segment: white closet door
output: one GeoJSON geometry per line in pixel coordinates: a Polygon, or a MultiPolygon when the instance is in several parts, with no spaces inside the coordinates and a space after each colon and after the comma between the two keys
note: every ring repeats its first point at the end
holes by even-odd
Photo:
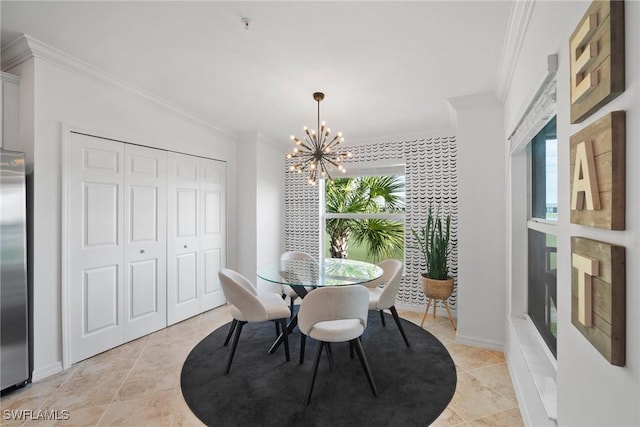
{"type": "Polygon", "coordinates": [[[226,265],[225,253],[226,221],[225,214],[226,208],[225,204],[226,194],[226,162],[204,159],[200,159],[200,245],[201,267],[203,282],[203,287],[201,299],[201,311],[205,311],[221,305],[226,301],[219,282],[218,271],[226,265]]]}
{"type": "Polygon", "coordinates": [[[125,341],[131,340],[163,328],[167,325],[166,282],[166,255],[167,169],[167,155],[165,151],[125,144],[125,184],[124,211],[125,215],[124,284],[125,341]]]}
{"type": "Polygon", "coordinates": [[[199,297],[202,293],[201,289],[202,285],[201,269],[199,267],[199,223],[198,219],[199,203],[199,158],[176,153],[168,153],[168,209],[167,218],[168,222],[167,277],[167,318],[170,325],[200,313],[199,297]]]}
{"type": "Polygon", "coordinates": [[[70,171],[68,192],[70,210],[69,215],[69,294],[71,327],[70,348],[72,363],[81,360],[118,345],[123,341],[123,208],[123,196],[124,144],[73,133],[71,139],[70,171]]]}

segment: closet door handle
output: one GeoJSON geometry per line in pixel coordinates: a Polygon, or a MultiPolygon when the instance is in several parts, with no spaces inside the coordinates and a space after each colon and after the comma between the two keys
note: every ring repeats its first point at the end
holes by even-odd
{"type": "Polygon", "coordinates": [[[141,248],[140,253],[145,253],[145,251],[146,250],[142,249],[141,248]]]}
{"type": "Polygon", "coordinates": [[[184,248],[187,248],[189,246],[185,245],[184,244],[184,248]]]}

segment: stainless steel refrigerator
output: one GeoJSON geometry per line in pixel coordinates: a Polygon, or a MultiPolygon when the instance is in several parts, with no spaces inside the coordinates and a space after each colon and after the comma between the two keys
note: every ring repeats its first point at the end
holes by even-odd
{"type": "Polygon", "coordinates": [[[0,339],[1,344],[0,355],[0,362],[1,389],[4,390],[12,386],[25,384],[30,377],[29,364],[27,268],[26,248],[27,236],[26,213],[26,186],[24,153],[0,150],[0,238],[1,242],[0,253],[0,339]]]}

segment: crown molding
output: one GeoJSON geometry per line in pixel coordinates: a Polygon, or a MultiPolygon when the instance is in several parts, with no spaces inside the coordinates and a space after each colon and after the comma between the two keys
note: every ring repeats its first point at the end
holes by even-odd
{"type": "Polygon", "coordinates": [[[78,59],[47,44],[26,35],[21,36],[1,50],[2,64],[2,70],[9,70],[32,58],[38,58],[82,77],[109,88],[124,91],[144,101],[161,107],[166,110],[184,117],[231,138],[237,139],[237,132],[223,128],[172,102],[128,82],[99,68],[78,59]]]}
{"type": "Polygon", "coordinates": [[[512,4],[510,16],[502,52],[500,64],[495,87],[496,97],[504,102],[510,87],[513,76],[522,45],[525,37],[534,5],[536,0],[515,0],[512,4]]]}
{"type": "Polygon", "coordinates": [[[18,76],[8,73],[4,72],[0,72],[0,76],[2,81],[4,82],[13,83],[11,84],[19,85],[21,78],[18,76]]]}

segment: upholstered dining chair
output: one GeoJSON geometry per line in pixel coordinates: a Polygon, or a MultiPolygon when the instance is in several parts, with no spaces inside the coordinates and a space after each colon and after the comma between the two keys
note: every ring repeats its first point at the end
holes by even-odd
{"type": "Polygon", "coordinates": [[[290,360],[286,320],[291,315],[288,306],[277,294],[273,293],[258,295],[255,286],[247,279],[237,272],[230,269],[222,269],[218,273],[225,298],[231,305],[230,310],[233,320],[225,343],[225,347],[235,329],[235,331],[226,366],[225,374],[229,372],[243,326],[247,323],[270,321],[278,322],[283,330],[286,362],[290,360]]]}
{"type": "Polygon", "coordinates": [[[382,324],[385,327],[384,310],[388,309],[391,313],[407,347],[411,347],[408,340],[395,307],[395,300],[400,286],[400,282],[403,265],[401,261],[393,259],[384,260],[378,264],[383,270],[382,276],[378,279],[372,282],[372,285],[366,285],[369,292],[369,310],[378,310],[380,313],[382,324]]]}
{"type": "MultiPolygon", "coordinates": [[[[308,260],[313,260],[313,258],[307,253],[299,251],[288,251],[281,254],[280,261],[308,260]]],[[[294,311],[294,302],[299,296],[294,289],[287,285],[283,285],[282,294],[283,298],[289,297],[290,303],[290,308],[292,315],[294,311]]],[[[312,288],[307,288],[306,288],[308,292],[312,288]]]]}
{"type": "MultiPolygon", "coordinates": [[[[317,373],[319,361],[323,348],[337,342],[348,342],[356,351],[374,396],[379,395],[361,343],[360,338],[366,328],[368,311],[368,293],[365,287],[357,285],[350,286],[334,286],[319,288],[310,293],[302,300],[298,314],[298,325],[303,337],[309,336],[317,341],[311,378],[308,387],[305,404],[309,404],[317,373]]],[[[329,351],[329,360],[332,365],[331,351],[329,351]]],[[[304,347],[304,338],[302,343],[304,347]]]]}

